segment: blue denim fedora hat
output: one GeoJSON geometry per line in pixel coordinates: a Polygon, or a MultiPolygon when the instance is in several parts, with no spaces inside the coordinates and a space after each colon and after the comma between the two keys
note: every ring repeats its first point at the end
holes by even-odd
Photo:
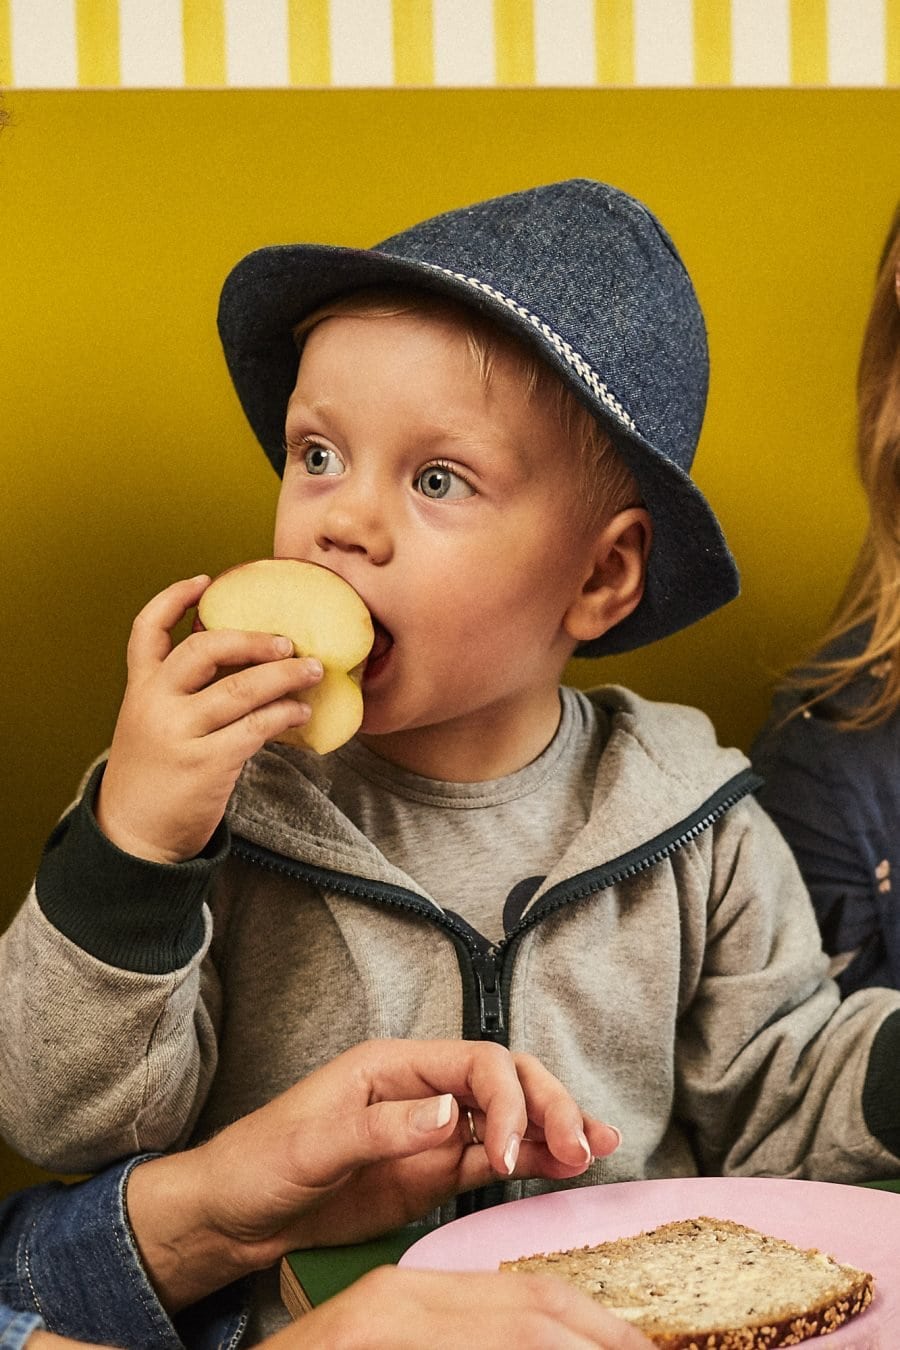
{"type": "Polygon", "coordinates": [[[240,261],[225,280],[219,307],[219,332],[231,377],[250,425],[277,472],[284,471],[284,413],[297,376],[298,354],[291,332],[300,319],[334,297],[374,285],[406,285],[447,294],[483,313],[538,352],[602,424],[638,482],[655,529],[643,598],[633,614],[595,641],[582,644],[577,655],[596,656],[630,650],[680,630],[735,597],[739,588],[737,569],[714,514],[689,475],[705,411],[708,380],[708,356],[704,321],[690,278],[669,235],[645,206],[621,191],[593,180],[575,179],[502,196],[425,220],[367,250],[302,243],[261,248],[240,261]]]}

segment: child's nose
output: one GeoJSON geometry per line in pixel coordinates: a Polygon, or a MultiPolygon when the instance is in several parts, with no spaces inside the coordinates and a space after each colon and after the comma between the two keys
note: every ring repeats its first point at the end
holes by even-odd
{"type": "Polygon", "coordinates": [[[374,564],[381,565],[390,560],[393,551],[391,535],[385,513],[380,507],[373,487],[360,484],[352,488],[342,488],[334,493],[323,511],[316,529],[316,544],[324,553],[332,550],[365,553],[374,564]]]}

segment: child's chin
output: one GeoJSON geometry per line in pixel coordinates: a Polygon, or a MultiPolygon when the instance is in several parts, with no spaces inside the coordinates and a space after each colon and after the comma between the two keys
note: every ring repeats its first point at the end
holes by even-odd
{"type": "Polygon", "coordinates": [[[358,734],[376,736],[388,734],[396,729],[396,719],[391,719],[383,700],[379,698],[375,690],[370,697],[364,686],[364,711],[363,718],[358,734]]]}

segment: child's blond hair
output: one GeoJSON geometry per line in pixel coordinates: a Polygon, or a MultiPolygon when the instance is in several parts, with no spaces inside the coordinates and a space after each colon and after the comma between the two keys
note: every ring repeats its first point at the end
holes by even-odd
{"type": "Polygon", "coordinates": [[[862,624],[868,627],[867,643],[857,654],[835,659],[817,659],[790,676],[787,684],[805,689],[810,695],[802,705],[803,709],[836,695],[872,666],[880,677],[871,699],[842,712],[835,724],[845,729],[864,729],[885,722],[900,706],[900,209],[898,205],[882,252],[873,300],[862,346],[857,375],[857,466],[869,505],[866,531],[848,582],[821,643],[823,649],[862,624]]]}
{"type": "Polygon", "coordinates": [[[513,357],[526,400],[543,399],[554,412],[567,443],[576,447],[581,475],[581,497],[588,512],[600,512],[604,519],[642,502],[637,482],[597,420],[537,354],[476,311],[445,296],[412,289],[376,287],[342,296],[317,308],[292,329],[299,350],[309,334],[320,323],[331,317],[381,318],[409,315],[451,320],[463,327],[470,354],[483,384],[490,385],[497,354],[502,351],[513,357]]]}

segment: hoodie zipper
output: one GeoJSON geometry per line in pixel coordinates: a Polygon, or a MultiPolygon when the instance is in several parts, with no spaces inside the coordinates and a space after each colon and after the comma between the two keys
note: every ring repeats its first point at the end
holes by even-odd
{"type": "Polygon", "coordinates": [[[565,904],[629,879],[665,860],[715,824],[742,799],[760,788],[764,781],[749,767],[728,780],[715,794],[681,822],[638,848],[594,869],[590,869],[560,884],[544,894],[534,908],[507,937],[507,942],[565,904]]]}
{"type": "Polygon", "coordinates": [[[472,957],[477,991],[480,1038],[506,1044],[506,1023],[504,1015],[501,981],[503,962],[500,946],[492,946],[472,957]]]}
{"type": "MultiPolygon", "coordinates": [[[[306,882],[318,888],[407,911],[425,919],[449,933],[457,949],[465,951],[477,1001],[477,1039],[503,1040],[505,1027],[499,984],[500,969],[493,959],[499,948],[489,947],[482,936],[462,920],[447,914],[415,893],[388,883],[364,881],[355,876],[295,860],[235,835],[230,851],[236,856],[259,867],[306,882]]],[[[474,1029],[471,1022],[464,1032],[470,1040],[474,1029]]]]}
{"type": "MultiPolygon", "coordinates": [[[[726,782],[717,792],[679,824],[632,851],[597,868],[590,869],[550,889],[500,943],[490,945],[462,920],[448,915],[413,892],[386,883],[374,882],[294,860],[237,836],[232,843],[232,852],[246,861],[326,889],[412,912],[449,932],[459,952],[465,952],[475,997],[476,1018],[469,1020],[464,998],[464,1036],[507,1044],[508,1038],[508,1006],[513,962],[507,959],[527,930],[566,905],[631,878],[665,860],[720,820],[736,803],[759,788],[763,781],[749,767],[726,782]]],[[[465,985],[467,972],[460,963],[465,985]]]]}

